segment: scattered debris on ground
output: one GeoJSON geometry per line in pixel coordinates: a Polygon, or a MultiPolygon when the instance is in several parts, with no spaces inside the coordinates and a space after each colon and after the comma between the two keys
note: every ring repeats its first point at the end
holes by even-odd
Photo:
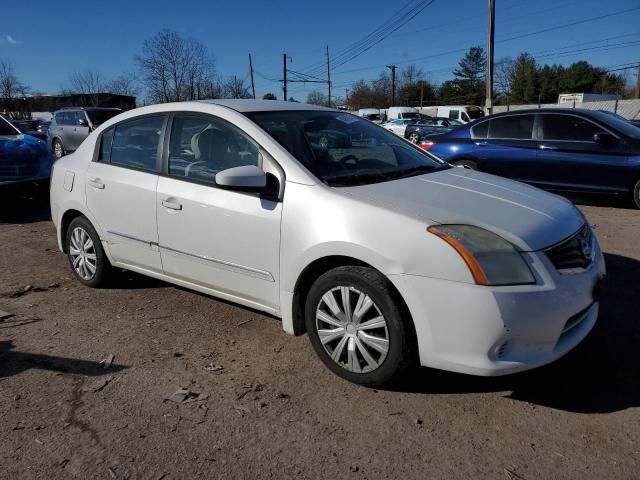
{"type": "Polygon", "coordinates": [[[187,388],[179,388],[179,389],[167,397],[166,397],[164,401],[169,401],[177,403],[185,403],[201,401],[205,400],[210,396],[207,394],[202,394],[194,392],[187,388]]]}

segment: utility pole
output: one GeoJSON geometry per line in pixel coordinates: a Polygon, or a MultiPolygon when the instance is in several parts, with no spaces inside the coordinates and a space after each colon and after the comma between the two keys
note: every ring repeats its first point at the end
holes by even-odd
{"type": "Polygon", "coordinates": [[[395,65],[388,65],[387,68],[389,68],[392,72],[392,97],[391,106],[395,106],[395,90],[396,76],[396,72],[397,66],[395,65]]]}
{"type": "Polygon", "coordinates": [[[254,101],[256,99],[255,86],[254,81],[254,77],[252,63],[252,58],[250,52],[249,55],[249,60],[250,72],[251,82],[253,97],[254,101]]]}
{"type": "Polygon", "coordinates": [[[636,84],[635,93],[635,97],[636,99],[640,98],[640,66],[638,66],[637,73],[636,84]]]}
{"type": "Polygon", "coordinates": [[[420,107],[423,107],[423,93],[424,87],[423,83],[421,83],[420,92],[420,107]]]}
{"type": "Polygon", "coordinates": [[[486,84],[486,95],[485,106],[487,114],[491,114],[493,107],[492,100],[493,84],[494,62],[494,47],[495,25],[495,0],[489,0],[488,9],[489,7],[488,18],[487,45],[487,61],[486,84]]]}
{"type": "Polygon", "coordinates": [[[284,97],[284,101],[287,101],[287,55],[285,52],[283,55],[283,85],[284,97]]]}
{"type": "Polygon", "coordinates": [[[331,107],[331,87],[330,68],[330,64],[329,53],[328,44],[326,47],[327,67],[327,73],[328,93],[328,106],[331,107]]]}

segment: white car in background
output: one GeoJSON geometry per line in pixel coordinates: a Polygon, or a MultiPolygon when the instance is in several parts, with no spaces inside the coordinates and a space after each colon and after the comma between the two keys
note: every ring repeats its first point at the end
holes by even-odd
{"type": "Polygon", "coordinates": [[[407,126],[411,123],[417,121],[414,119],[396,119],[383,124],[381,126],[386,129],[399,136],[404,138],[404,134],[407,126]]]}
{"type": "Polygon", "coordinates": [[[115,268],[130,270],[276,315],[289,334],[307,333],[317,354],[329,369],[352,382],[376,386],[391,381],[413,362],[430,367],[481,375],[507,374],[549,363],[575,347],[591,330],[599,313],[598,290],[606,269],[598,243],[583,215],[568,200],[519,183],[447,164],[365,120],[343,112],[303,104],[272,101],[218,100],[155,105],[126,112],[104,123],[73,153],[56,162],[51,183],[51,209],[59,243],[79,281],[92,288],[102,285],[115,268]],[[326,131],[340,140],[335,147],[317,143],[326,131]]]}

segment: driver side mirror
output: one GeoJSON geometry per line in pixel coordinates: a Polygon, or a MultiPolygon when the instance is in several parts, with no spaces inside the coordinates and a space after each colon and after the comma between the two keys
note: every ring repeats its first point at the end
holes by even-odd
{"type": "Polygon", "coordinates": [[[598,132],[593,135],[593,141],[599,144],[606,146],[612,146],[616,144],[618,140],[615,136],[607,132],[598,132]]]}
{"type": "Polygon", "coordinates": [[[259,192],[265,189],[267,185],[267,173],[260,168],[254,165],[247,165],[245,166],[235,167],[220,171],[215,176],[215,181],[218,186],[224,188],[231,190],[250,192],[259,192]]]}

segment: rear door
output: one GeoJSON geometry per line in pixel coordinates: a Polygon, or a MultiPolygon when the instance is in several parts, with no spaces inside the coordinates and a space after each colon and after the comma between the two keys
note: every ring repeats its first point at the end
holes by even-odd
{"type": "Polygon", "coordinates": [[[489,119],[474,126],[471,131],[480,170],[489,173],[529,183],[535,183],[539,178],[537,159],[538,143],[534,136],[535,113],[508,115],[489,119]]]}
{"type": "Polygon", "coordinates": [[[629,155],[620,144],[608,146],[597,143],[593,140],[594,134],[600,132],[613,133],[604,126],[582,116],[571,113],[541,113],[539,128],[540,135],[539,156],[540,169],[545,174],[540,184],[545,189],[582,192],[619,193],[626,191],[629,186],[629,155]]]}
{"type": "Polygon", "coordinates": [[[167,115],[155,114],[124,121],[102,132],[100,149],[97,161],[91,162],[88,169],[86,191],[87,205],[102,230],[102,240],[107,243],[110,252],[114,260],[122,264],[154,272],[162,272],[158,241],[156,214],[156,192],[159,176],[161,143],[167,115]]]}

